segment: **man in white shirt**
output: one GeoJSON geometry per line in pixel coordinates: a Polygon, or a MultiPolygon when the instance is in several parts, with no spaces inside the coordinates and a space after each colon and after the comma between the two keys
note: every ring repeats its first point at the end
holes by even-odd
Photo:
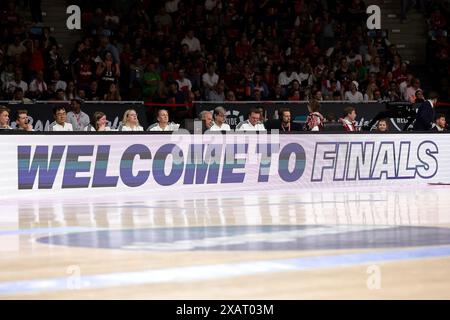
{"type": "MultiPolygon", "coordinates": [[[[2,85],[2,89],[5,90],[7,89],[7,83],[13,81],[14,79],[14,67],[13,63],[10,62],[6,64],[6,67],[0,75],[0,82],[2,85]]],[[[2,60],[1,55],[1,48],[0,51],[0,60],[2,60]]]]}
{"type": "Polygon", "coordinates": [[[190,52],[202,51],[201,50],[201,48],[199,39],[194,36],[194,32],[192,29],[188,31],[184,39],[182,40],[181,45],[185,44],[188,45],[189,51],[190,52]]]}
{"type": "Polygon", "coordinates": [[[221,82],[217,84],[217,85],[214,89],[209,92],[209,95],[208,100],[210,101],[223,102],[225,101],[224,84],[221,82]]]}
{"type": "Polygon", "coordinates": [[[31,100],[25,97],[24,96],[22,88],[18,87],[17,87],[14,92],[13,98],[11,102],[12,103],[29,104],[33,103],[32,102],[31,100]]]}
{"type": "Polygon", "coordinates": [[[206,89],[211,90],[213,90],[216,85],[217,85],[219,81],[219,77],[215,72],[215,67],[213,63],[208,63],[207,68],[207,73],[203,74],[202,79],[203,85],[206,89]]]}
{"type": "Polygon", "coordinates": [[[30,83],[29,90],[30,94],[35,98],[40,98],[47,90],[47,85],[44,80],[44,76],[42,71],[38,71],[36,74],[36,78],[30,83]]]}
{"type": "Polygon", "coordinates": [[[61,89],[65,91],[67,87],[67,83],[64,81],[60,79],[60,74],[58,70],[54,70],[53,73],[53,77],[51,81],[51,82],[55,84],[55,90],[61,89]]]}
{"type": "Polygon", "coordinates": [[[350,91],[345,92],[345,100],[350,102],[353,103],[359,103],[364,102],[364,98],[361,92],[358,91],[358,84],[356,81],[352,81],[351,85],[350,86],[350,91]]]}
{"type": "Polygon", "coordinates": [[[67,122],[71,124],[73,128],[74,131],[83,131],[86,126],[90,124],[90,119],[88,115],[81,110],[81,101],[74,98],[71,102],[72,111],[68,112],[67,115],[67,122]]]}
{"type": "Polygon", "coordinates": [[[208,12],[210,12],[217,7],[218,9],[222,9],[222,4],[220,0],[206,0],[205,3],[205,10],[208,12]]]}
{"type": "Polygon", "coordinates": [[[178,72],[179,79],[175,81],[178,83],[179,90],[183,92],[188,93],[192,88],[192,84],[190,80],[186,78],[185,77],[185,71],[184,69],[180,69],[178,72]]]}
{"type": "Polygon", "coordinates": [[[445,114],[440,113],[436,115],[435,120],[435,121],[432,126],[431,131],[440,132],[448,131],[447,130],[446,118],[445,114]]]}
{"type": "Polygon", "coordinates": [[[237,125],[236,130],[237,131],[266,131],[264,125],[261,121],[261,114],[259,110],[255,108],[252,108],[249,115],[248,120],[242,122],[237,125]]]}
{"type": "Polygon", "coordinates": [[[57,106],[53,109],[53,113],[55,120],[55,122],[51,123],[49,126],[48,131],[73,131],[73,127],[70,123],[66,123],[67,117],[66,111],[64,106],[57,106]]]}
{"type": "Polygon", "coordinates": [[[213,121],[213,116],[212,112],[205,110],[201,112],[200,112],[199,116],[201,120],[202,126],[202,133],[203,133],[211,128],[214,122],[213,121]]]}
{"type": "Polygon", "coordinates": [[[167,2],[166,0],[165,6],[166,12],[170,14],[178,11],[178,5],[180,1],[181,0],[168,0],[167,2]]]}
{"type": "Polygon", "coordinates": [[[6,85],[7,92],[10,94],[13,94],[16,88],[19,87],[20,87],[25,95],[28,90],[28,84],[22,80],[22,72],[20,69],[16,69],[15,72],[13,81],[8,81],[6,85]]]}
{"type": "Polygon", "coordinates": [[[421,84],[419,79],[413,79],[411,82],[411,86],[407,87],[404,93],[404,100],[413,103],[415,103],[416,98],[416,94],[415,96],[417,90],[421,90],[420,87],[421,84]]]}
{"type": "Polygon", "coordinates": [[[21,55],[27,50],[26,48],[21,41],[20,37],[18,36],[16,36],[14,42],[8,46],[7,55],[7,56],[12,57],[14,57],[18,55],[20,56],[21,55]]]}
{"type": "Polygon", "coordinates": [[[289,65],[288,64],[287,70],[280,73],[278,78],[278,82],[282,87],[286,87],[294,80],[301,82],[298,73],[293,71],[293,66],[289,65]]]}
{"type": "Polygon", "coordinates": [[[16,116],[16,122],[17,130],[24,131],[35,131],[30,123],[29,125],[28,112],[27,110],[18,110],[16,116]]]}
{"type": "Polygon", "coordinates": [[[164,109],[160,109],[158,112],[157,120],[158,122],[154,124],[153,124],[146,130],[149,131],[174,131],[178,130],[180,125],[172,122],[169,122],[169,116],[168,111],[164,109]]]}
{"type": "Polygon", "coordinates": [[[225,122],[226,120],[226,111],[222,106],[221,108],[220,106],[215,108],[213,113],[214,119],[214,120],[213,124],[209,130],[212,131],[230,131],[231,129],[229,125],[225,122]]]}

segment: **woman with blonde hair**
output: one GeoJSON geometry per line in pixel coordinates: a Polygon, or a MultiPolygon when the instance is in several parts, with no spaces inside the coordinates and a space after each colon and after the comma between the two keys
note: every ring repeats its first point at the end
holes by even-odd
{"type": "Polygon", "coordinates": [[[107,126],[107,122],[106,115],[102,112],[98,111],[96,112],[95,112],[91,119],[91,121],[89,125],[84,128],[84,131],[111,131],[111,128],[107,126]]]}
{"type": "Polygon", "coordinates": [[[119,131],[144,131],[142,126],[139,125],[139,123],[136,110],[132,109],[129,109],[125,111],[122,122],[121,127],[119,127],[119,131]]]}
{"type": "Polygon", "coordinates": [[[0,106],[0,129],[11,129],[11,127],[9,125],[9,115],[10,111],[8,108],[4,106],[0,106]]]}
{"type": "Polygon", "coordinates": [[[372,101],[377,99],[374,96],[375,91],[379,90],[376,84],[377,83],[369,83],[369,84],[367,87],[366,92],[364,96],[364,101],[372,101]]]}

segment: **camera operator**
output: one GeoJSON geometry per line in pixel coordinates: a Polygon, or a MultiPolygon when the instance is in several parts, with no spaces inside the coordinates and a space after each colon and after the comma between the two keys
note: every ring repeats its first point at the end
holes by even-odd
{"type": "Polygon", "coordinates": [[[373,127],[379,120],[387,118],[395,119],[398,118],[403,118],[408,120],[406,124],[403,128],[405,132],[414,120],[416,116],[416,105],[409,102],[394,102],[384,101],[386,104],[386,110],[378,113],[368,124],[363,126],[362,129],[364,131],[371,131],[373,127]]]}
{"type": "Polygon", "coordinates": [[[363,126],[362,130],[366,131],[370,131],[373,127],[380,119],[387,118],[395,119],[398,118],[402,118],[407,120],[407,123],[403,126],[402,130],[404,131],[411,130],[411,124],[416,120],[418,107],[419,108],[425,101],[422,89],[418,89],[415,93],[415,103],[397,101],[399,102],[384,101],[386,104],[386,110],[378,113],[369,123],[368,125],[363,126]]]}

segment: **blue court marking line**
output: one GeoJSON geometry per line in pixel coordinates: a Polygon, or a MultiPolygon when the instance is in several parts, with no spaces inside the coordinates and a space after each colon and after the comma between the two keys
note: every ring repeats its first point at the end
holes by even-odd
{"type": "Polygon", "coordinates": [[[24,281],[15,281],[0,283],[0,296],[21,294],[44,293],[55,291],[73,290],[74,282],[79,285],[76,289],[93,289],[123,286],[165,283],[178,283],[194,281],[209,280],[256,275],[268,273],[307,270],[313,270],[321,268],[346,267],[364,264],[397,262],[450,256],[450,246],[428,247],[411,249],[377,252],[307,257],[269,260],[210,265],[156,269],[133,272],[125,272],[93,275],[81,276],[78,283],[71,275],[64,278],[55,278],[24,281]]]}
{"type": "Polygon", "coordinates": [[[0,230],[0,236],[19,235],[23,235],[44,234],[64,233],[73,232],[96,231],[102,230],[98,228],[88,227],[56,227],[54,228],[31,228],[27,229],[7,230],[0,230]]]}

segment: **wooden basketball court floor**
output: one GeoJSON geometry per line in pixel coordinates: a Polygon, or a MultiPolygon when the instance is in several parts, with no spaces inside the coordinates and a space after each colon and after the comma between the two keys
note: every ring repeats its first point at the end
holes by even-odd
{"type": "Polygon", "coordinates": [[[422,187],[297,190],[288,192],[230,193],[177,194],[154,198],[144,197],[111,197],[61,200],[56,197],[38,200],[4,201],[0,206],[0,299],[319,299],[450,299],[450,186],[420,186],[422,187]]]}

